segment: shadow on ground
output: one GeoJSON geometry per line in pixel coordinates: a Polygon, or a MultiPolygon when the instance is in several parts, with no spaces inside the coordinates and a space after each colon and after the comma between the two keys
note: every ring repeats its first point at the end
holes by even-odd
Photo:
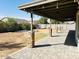
{"type": "Polygon", "coordinates": [[[6,50],[7,49],[11,49],[24,47],[22,44],[23,43],[15,43],[11,42],[7,42],[5,43],[1,43],[0,46],[0,51],[6,50]]]}
{"type": "Polygon", "coordinates": [[[75,30],[70,30],[66,38],[64,45],[73,46],[77,46],[75,35],[75,30]]]}
{"type": "MultiPolygon", "coordinates": [[[[35,45],[34,48],[42,47],[46,47],[56,45],[61,45],[65,44],[63,45],[73,46],[77,46],[75,38],[75,30],[70,30],[66,38],[65,43],[61,43],[53,44],[45,44],[39,45],[35,45]]],[[[9,43],[4,43],[0,44],[0,51],[2,51],[8,49],[20,48],[25,47],[21,44],[23,43],[19,43],[7,42],[9,43]]],[[[54,37],[60,37],[58,35],[54,37]]]]}
{"type": "Polygon", "coordinates": [[[52,37],[60,37],[62,35],[52,35],[52,37]]]}
{"type": "Polygon", "coordinates": [[[11,57],[7,56],[9,57],[4,58],[7,59],[16,59],[11,57]]]}
{"type": "MultiPolygon", "coordinates": [[[[68,33],[67,37],[66,38],[65,42],[61,43],[53,44],[45,44],[39,45],[35,45],[35,48],[41,47],[45,47],[57,45],[62,45],[73,46],[77,46],[75,35],[75,30],[70,30],[68,33]]],[[[51,36],[54,37],[59,37],[61,35],[57,35],[55,36],[51,36]]]]}
{"type": "Polygon", "coordinates": [[[65,43],[59,43],[55,44],[45,44],[39,45],[35,45],[34,48],[45,47],[52,46],[59,45],[63,45],[65,43]]]}

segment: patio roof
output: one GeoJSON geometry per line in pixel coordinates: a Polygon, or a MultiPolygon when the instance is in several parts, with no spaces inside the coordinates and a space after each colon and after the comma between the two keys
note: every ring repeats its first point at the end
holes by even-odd
{"type": "Polygon", "coordinates": [[[76,2],[73,1],[75,0],[63,1],[54,0],[52,1],[53,0],[49,0],[47,1],[43,1],[35,2],[27,4],[20,5],[19,8],[19,9],[30,13],[31,12],[35,13],[34,14],[46,17],[53,19],[59,20],[62,21],[75,21],[76,14],[77,10],[78,3],[76,2]]]}

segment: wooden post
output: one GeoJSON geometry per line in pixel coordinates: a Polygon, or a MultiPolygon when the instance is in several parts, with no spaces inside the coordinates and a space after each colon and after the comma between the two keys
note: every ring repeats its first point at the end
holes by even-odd
{"type": "Polygon", "coordinates": [[[52,29],[50,27],[50,37],[52,37],[52,29]]]}
{"type": "Polygon", "coordinates": [[[35,37],[33,27],[33,13],[31,11],[31,34],[32,46],[33,49],[35,42],[35,37]]]}
{"type": "Polygon", "coordinates": [[[78,48],[79,46],[79,10],[77,10],[76,17],[76,41],[78,48]]]}
{"type": "Polygon", "coordinates": [[[49,22],[50,26],[50,37],[52,37],[52,33],[51,22],[51,18],[50,20],[50,24],[49,22]]]}
{"type": "Polygon", "coordinates": [[[51,24],[51,19],[48,19],[47,22],[48,22],[50,26],[49,29],[49,33],[50,37],[52,37],[52,33],[51,24]]]}

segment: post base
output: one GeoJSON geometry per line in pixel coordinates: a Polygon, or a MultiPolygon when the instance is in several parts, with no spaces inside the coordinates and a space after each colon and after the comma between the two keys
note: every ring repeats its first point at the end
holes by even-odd
{"type": "Polygon", "coordinates": [[[50,37],[52,37],[52,29],[49,30],[50,37]]]}
{"type": "Polygon", "coordinates": [[[32,39],[31,43],[31,47],[32,49],[35,45],[35,32],[33,32],[35,31],[31,32],[31,41],[32,39]]]}

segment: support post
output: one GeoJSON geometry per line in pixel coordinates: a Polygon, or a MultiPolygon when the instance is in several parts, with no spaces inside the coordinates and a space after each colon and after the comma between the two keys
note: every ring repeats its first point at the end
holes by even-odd
{"type": "Polygon", "coordinates": [[[79,10],[77,10],[76,17],[76,41],[78,48],[79,46],[79,10]]]}
{"type": "Polygon", "coordinates": [[[51,18],[50,20],[50,24],[49,22],[50,26],[49,30],[50,34],[50,37],[52,37],[52,33],[51,22],[51,18]]]}
{"type": "Polygon", "coordinates": [[[33,27],[33,13],[31,11],[31,35],[32,45],[32,49],[34,47],[35,43],[35,37],[33,27]]]}
{"type": "Polygon", "coordinates": [[[50,37],[52,37],[52,29],[50,27],[50,37]]]}

